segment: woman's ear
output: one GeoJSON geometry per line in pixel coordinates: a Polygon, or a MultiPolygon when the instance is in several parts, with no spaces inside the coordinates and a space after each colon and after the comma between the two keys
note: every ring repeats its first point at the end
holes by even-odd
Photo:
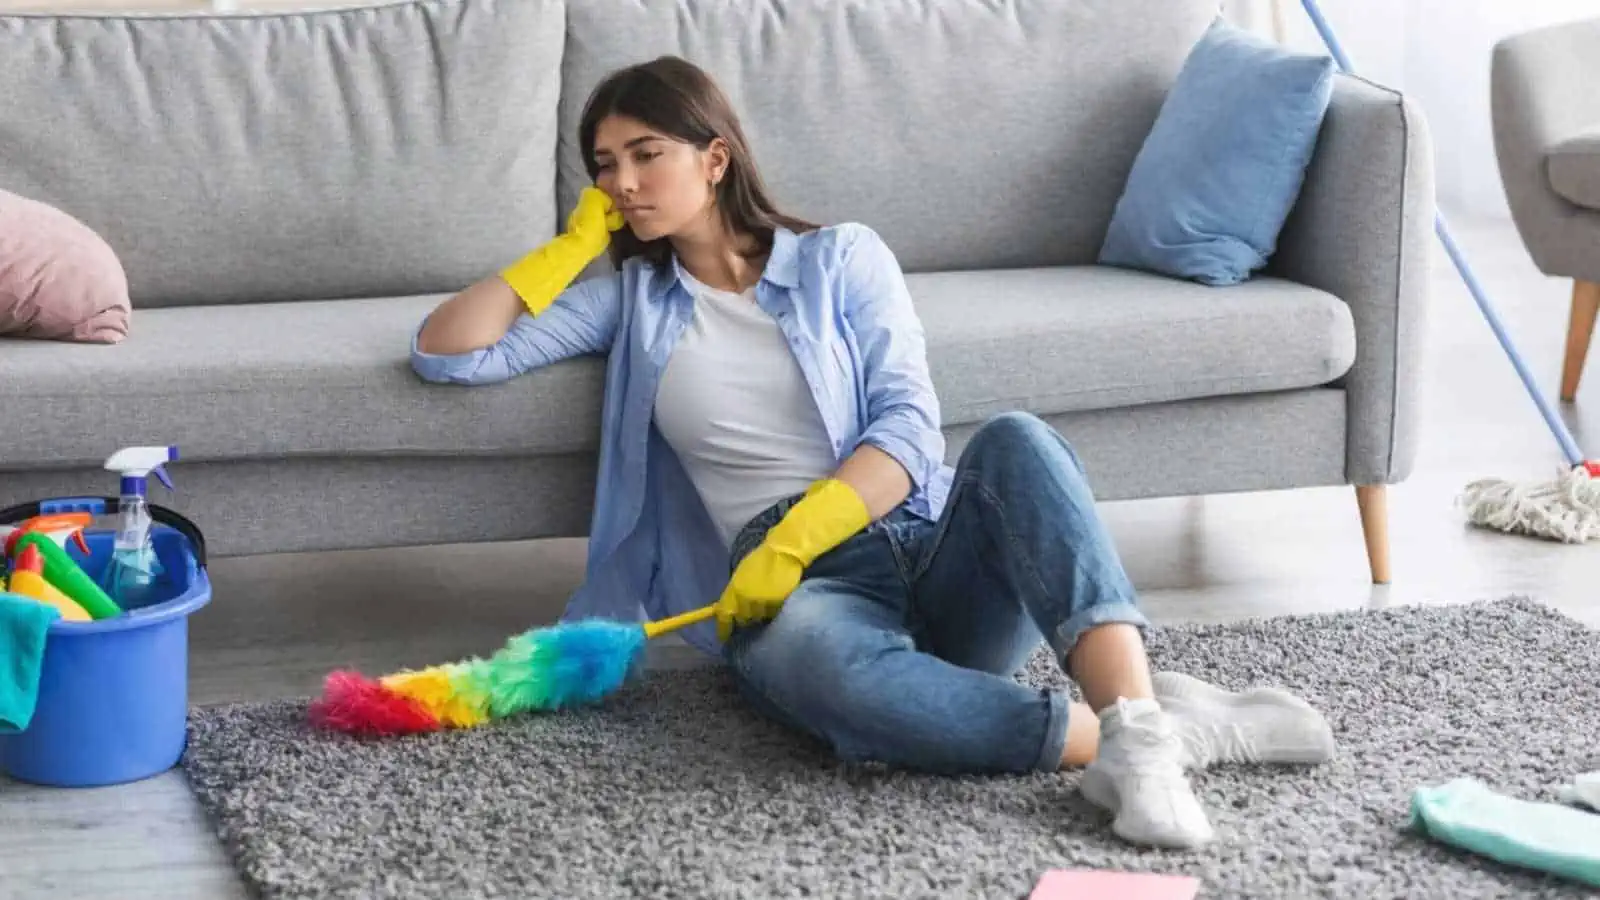
{"type": "Polygon", "coordinates": [[[706,174],[709,181],[713,184],[720,183],[725,176],[731,160],[731,152],[727,143],[723,138],[718,137],[713,139],[708,147],[707,154],[708,169],[706,174]]]}

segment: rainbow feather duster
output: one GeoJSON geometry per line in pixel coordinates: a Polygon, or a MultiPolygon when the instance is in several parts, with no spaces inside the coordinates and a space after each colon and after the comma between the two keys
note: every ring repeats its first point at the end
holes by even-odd
{"type": "Polygon", "coordinates": [[[393,736],[473,727],[531,711],[551,711],[596,703],[623,686],[639,667],[647,640],[714,616],[715,604],[672,618],[640,625],[594,619],[532,629],[510,638],[500,650],[487,659],[473,658],[416,670],[402,670],[373,680],[353,670],[338,670],[326,677],[323,695],[311,703],[308,716],[318,727],[347,733],[374,736],[393,736]]]}

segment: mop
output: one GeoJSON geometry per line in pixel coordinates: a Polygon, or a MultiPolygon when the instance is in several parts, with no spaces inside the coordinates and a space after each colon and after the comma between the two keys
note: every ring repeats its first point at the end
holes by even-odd
{"type": "MultiPolygon", "coordinates": [[[[1600,536],[1600,461],[1585,459],[1569,430],[1543,395],[1504,325],[1449,230],[1442,212],[1435,212],[1435,232],[1551,432],[1559,444],[1568,466],[1547,483],[1518,484],[1504,479],[1484,478],[1469,483],[1458,500],[1469,522],[1479,527],[1569,543],[1582,543],[1600,536]]],[[[1341,70],[1354,75],[1354,69],[1315,0],[1302,0],[1302,5],[1323,42],[1341,70]]]]}

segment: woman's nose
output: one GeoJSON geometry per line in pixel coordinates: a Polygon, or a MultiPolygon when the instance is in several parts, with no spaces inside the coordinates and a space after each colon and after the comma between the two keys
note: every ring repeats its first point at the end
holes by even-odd
{"type": "Polygon", "coordinates": [[[613,183],[613,192],[616,198],[620,199],[621,197],[635,193],[638,187],[637,178],[631,167],[619,166],[614,170],[613,183]]]}

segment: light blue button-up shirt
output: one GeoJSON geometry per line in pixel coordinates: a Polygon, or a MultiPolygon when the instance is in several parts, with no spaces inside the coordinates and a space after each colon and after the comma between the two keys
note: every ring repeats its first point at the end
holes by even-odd
{"type": "MultiPolygon", "coordinates": [[[[537,317],[524,313],[494,346],[456,355],[425,354],[412,344],[412,366],[426,381],[474,385],[498,382],[580,354],[608,354],[597,489],[591,525],[585,581],[569,600],[564,618],[603,617],[627,621],[662,618],[716,602],[729,578],[729,553],[679,460],[653,423],[656,391],[672,350],[693,315],[694,302],[677,261],[664,272],[637,258],[628,260],[617,274],[573,284],[537,317]]],[[[953,470],[945,464],[939,405],[927,369],[924,334],[896,258],[874,230],[852,222],[799,234],[780,228],[755,294],[758,305],[773,317],[791,347],[823,419],[839,465],[863,443],[877,447],[903,465],[914,484],[905,506],[916,515],[936,520],[948,494],[953,470]]],[[[721,652],[712,622],[680,631],[689,642],[712,654],[721,652]]]]}

